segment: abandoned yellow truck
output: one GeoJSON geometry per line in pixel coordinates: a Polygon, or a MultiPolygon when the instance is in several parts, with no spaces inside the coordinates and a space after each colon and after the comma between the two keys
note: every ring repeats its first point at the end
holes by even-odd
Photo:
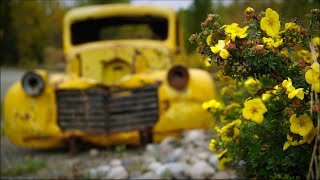
{"type": "Polygon", "coordinates": [[[75,8],[66,13],[63,23],[63,45],[66,62],[66,69],[65,73],[50,75],[45,70],[37,69],[25,73],[20,81],[13,84],[7,92],[4,103],[4,130],[7,137],[15,144],[19,146],[33,148],[52,148],[66,146],[76,139],[102,146],[115,145],[137,144],[151,142],[158,142],[168,136],[179,136],[183,130],[197,128],[208,129],[212,120],[211,114],[202,109],[202,103],[213,98],[215,90],[214,83],[209,73],[201,69],[191,68],[175,63],[177,59],[185,57],[182,35],[182,29],[176,12],[168,7],[134,6],[127,4],[114,4],[112,5],[99,5],[75,8]]]}

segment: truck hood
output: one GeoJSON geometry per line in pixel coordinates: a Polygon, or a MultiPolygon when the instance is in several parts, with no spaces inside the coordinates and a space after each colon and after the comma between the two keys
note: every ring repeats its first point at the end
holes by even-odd
{"type": "Polygon", "coordinates": [[[67,60],[75,60],[79,61],[80,69],[82,77],[91,78],[95,79],[109,85],[117,84],[126,75],[144,72],[157,69],[166,69],[170,64],[170,59],[171,55],[169,49],[161,43],[143,40],[131,42],[125,41],[103,43],[101,42],[82,45],[76,48],[67,55],[67,60]]]}

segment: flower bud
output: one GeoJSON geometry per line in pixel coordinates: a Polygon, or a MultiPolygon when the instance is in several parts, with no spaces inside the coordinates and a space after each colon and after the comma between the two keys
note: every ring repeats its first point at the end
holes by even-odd
{"type": "Polygon", "coordinates": [[[251,45],[252,44],[252,40],[247,40],[246,43],[246,45],[251,45]]]}
{"type": "Polygon", "coordinates": [[[264,49],[263,45],[256,45],[255,50],[260,51],[264,50],[264,49]]]}
{"type": "Polygon", "coordinates": [[[197,38],[196,34],[192,34],[189,39],[189,41],[193,41],[197,39],[197,38]]]}
{"type": "Polygon", "coordinates": [[[259,14],[257,17],[256,15],[256,18],[259,22],[262,18],[259,14]]]}
{"type": "Polygon", "coordinates": [[[304,67],[305,65],[305,64],[304,60],[299,60],[298,63],[299,68],[300,67],[304,67]]]}
{"type": "Polygon", "coordinates": [[[319,106],[317,105],[313,105],[312,108],[313,111],[318,111],[319,110],[319,106]]]}
{"type": "Polygon", "coordinates": [[[301,32],[304,36],[305,35],[307,34],[307,30],[306,29],[302,29],[301,32]]]}
{"type": "Polygon", "coordinates": [[[250,7],[247,7],[245,11],[245,14],[250,14],[254,13],[254,9],[250,7]]]}
{"type": "Polygon", "coordinates": [[[216,22],[212,25],[216,28],[220,27],[219,26],[219,23],[216,22]]]}
{"type": "Polygon", "coordinates": [[[294,105],[292,106],[296,108],[300,106],[300,101],[294,101],[292,105],[294,105]]]}
{"type": "Polygon", "coordinates": [[[201,23],[201,28],[204,29],[207,27],[207,23],[206,22],[202,22],[204,23],[201,23]]]}
{"type": "Polygon", "coordinates": [[[216,16],[215,14],[208,14],[207,19],[208,22],[212,21],[216,16]]]}
{"type": "Polygon", "coordinates": [[[225,48],[228,49],[235,49],[236,47],[236,45],[232,43],[228,44],[227,44],[225,48]]]}

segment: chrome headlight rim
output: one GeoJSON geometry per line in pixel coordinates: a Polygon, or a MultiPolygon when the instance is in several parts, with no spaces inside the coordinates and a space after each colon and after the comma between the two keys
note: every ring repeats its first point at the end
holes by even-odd
{"type": "Polygon", "coordinates": [[[45,82],[41,75],[40,75],[33,71],[29,71],[25,73],[22,78],[21,83],[25,93],[30,96],[35,97],[40,96],[44,90],[45,86],[45,82]]]}

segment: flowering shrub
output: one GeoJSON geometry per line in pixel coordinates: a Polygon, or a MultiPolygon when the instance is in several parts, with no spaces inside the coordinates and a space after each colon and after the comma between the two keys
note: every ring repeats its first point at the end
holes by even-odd
{"type": "Polygon", "coordinates": [[[320,158],[317,151],[319,138],[319,101],[318,97],[320,92],[319,67],[320,58],[319,54],[320,44],[320,9],[314,9],[306,16],[311,22],[306,26],[297,18],[292,19],[292,22],[283,22],[276,11],[269,8],[264,12],[255,13],[254,9],[249,7],[244,12],[246,25],[242,28],[236,22],[229,25],[222,25],[219,15],[215,14],[209,14],[206,20],[201,24],[202,32],[192,35],[189,40],[197,46],[197,52],[203,56],[203,62],[207,67],[215,64],[219,67],[218,78],[222,80],[221,93],[221,99],[216,99],[203,103],[203,108],[212,112],[216,121],[220,120],[219,126],[215,128],[216,133],[209,144],[210,149],[219,153],[219,166],[222,170],[227,166],[237,167],[246,177],[267,178],[305,178],[308,174],[308,178],[315,178],[313,172],[315,162],[320,163],[320,158]]]}

